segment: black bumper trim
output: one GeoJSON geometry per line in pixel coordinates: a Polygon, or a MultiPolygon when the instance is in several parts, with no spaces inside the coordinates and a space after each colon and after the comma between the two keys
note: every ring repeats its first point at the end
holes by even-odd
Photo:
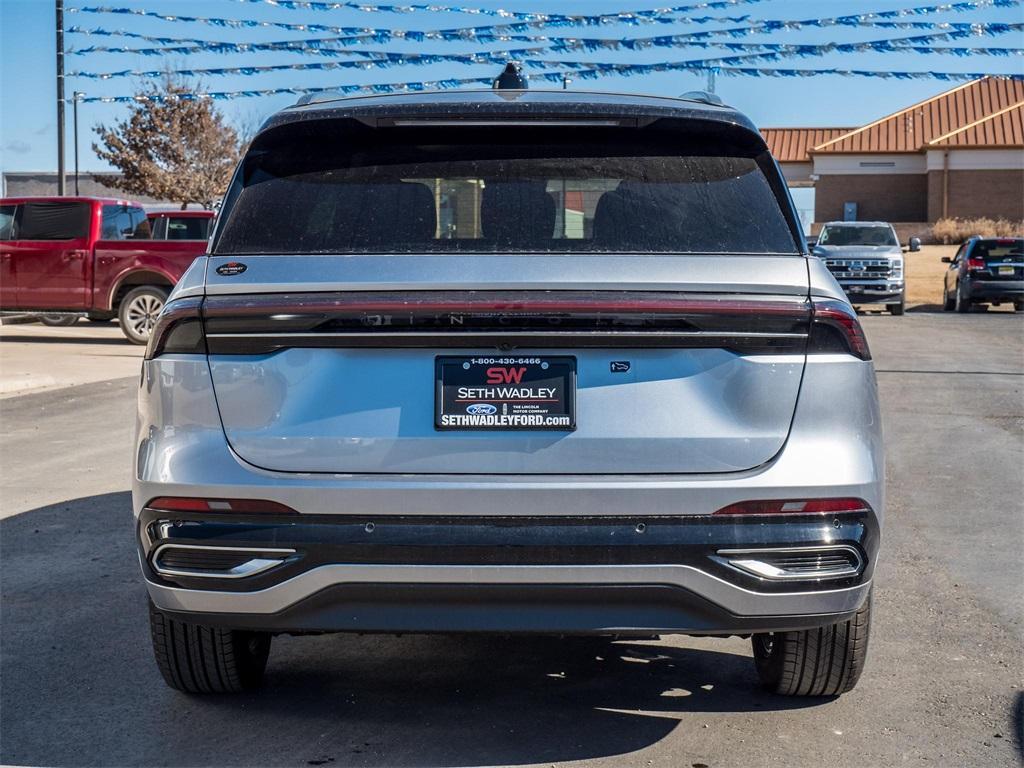
{"type": "Polygon", "coordinates": [[[878,523],[872,511],[831,515],[787,515],[783,517],[685,516],[659,517],[465,517],[388,516],[371,519],[348,516],[290,516],[170,513],[147,509],[140,514],[138,535],[145,577],[156,584],[202,590],[249,592],[268,588],[319,566],[336,564],[517,566],[522,565],[592,566],[609,565],[689,565],[748,590],[768,593],[852,587],[870,579],[878,546],[878,523]],[[865,566],[857,576],[818,582],[813,579],[775,581],[736,571],[716,557],[719,550],[734,549],[821,546],[854,546],[865,566]],[[162,577],[153,571],[148,561],[154,545],[169,541],[180,544],[234,547],[285,547],[296,551],[285,564],[252,577],[241,579],[162,577]]]}
{"type": "Polygon", "coordinates": [[[184,621],[211,626],[292,634],[327,632],[396,633],[432,633],[487,632],[507,634],[589,634],[612,635],[689,634],[724,635],[808,629],[848,620],[852,613],[749,617],[736,616],[688,590],[668,585],[451,585],[429,584],[348,584],[331,586],[275,614],[196,613],[163,611],[169,616],[184,621]]]}

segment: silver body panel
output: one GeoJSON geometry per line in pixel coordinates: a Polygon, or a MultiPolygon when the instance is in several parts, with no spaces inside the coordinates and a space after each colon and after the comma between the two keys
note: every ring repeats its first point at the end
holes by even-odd
{"type": "Polygon", "coordinates": [[[280,502],[305,514],[420,515],[473,515],[490,506],[512,515],[617,515],[626,510],[635,515],[709,514],[737,500],[837,496],[864,498],[881,518],[883,511],[883,458],[876,384],[872,365],[845,355],[810,356],[790,433],[783,449],[763,466],[743,472],[708,474],[501,475],[473,476],[458,473],[285,473],[259,469],[241,459],[228,444],[220,421],[207,359],[179,354],[145,362],[140,390],[132,497],[136,515],[149,500],[159,496],[191,496],[215,498],[254,498],[280,502]]]}

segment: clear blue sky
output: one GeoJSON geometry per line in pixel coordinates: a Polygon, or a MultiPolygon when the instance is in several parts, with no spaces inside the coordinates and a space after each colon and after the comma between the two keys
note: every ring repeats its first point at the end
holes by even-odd
{"type": "MultiPolygon", "coordinates": [[[[0,0],[0,170],[52,170],[56,168],[54,0],[0,0]]],[[[718,77],[716,92],[764,126],[807,125],[859,125],[951,87],[939,81],[894,81],[826,76],[806,80],[718,77]]],[[[373,14],[352,10],[321,11],[295,10],[234,0],[66,0],[67,7],[109,5],[196,16],[258,19],[406,29],[438,29],[494,23],[500,19],[451,13],[373,14]]],[[[206,90],[224,90],[420,80],[493,75],[494,66],[447,64],[326,72],[296,71],[244,76],[207,77],[206,90]]],[[[812,57],[758,65],[766,67],[979,71],[995,74],[1023,71],[1024,58],[929,56],[913,53],[888,54],[874,53],[812,57]]],[[[245,54],[149,57],[132,54],[97,54],[67,57],[67,70],[99,71],[273,64],[321,60],[283,51],[245,54]]],[[[231,29],[118,15],[74,13],[66,15],[66,25],[128,30],[149,35],[235,41],[272,41],[302,38],[302,33],[268,29],[231,29]]],[[[765,0],[759,3],[705,13],[716,16],[750,15],[754,19],[802,19],[934,4],[935,0],[765,0]]],[[[566,13],[603,13],[682,4],[688,0],[444,0],[450,5],[566,13]]],[[[576,88],[673,95],[705,86],[703,74],[661,73],[642,77],[611,77],[575,83],[576,88]]],[[[807,29],[744,37],[743,42],[821,43],[881,39],[925,32],[845,28],[807,29]]],[[[119,104],[86,104],[80,106],[80,164],[83,171],[106,168],[91,152],[92,126],[122,118],[127,108],[119,104]]],[[[704,58],[720,54],[695,48],[655,48],[639,52],[602,50],[562,56],[591,61],[647,62],[704,58]]],[[[660,25],[563,28],[550,34],[596,37],[628,37],[683,33],[717,26],[660,25]]],[[[295,100],[291,95],[217,102],[232,122],[250,126],[295,100]]],[[[1024,9],[1019,7],[921,16],[923,20],[969,22],[1024,22],[1024,9]]],[[[102,81],[68,78],[67,93],[77,89],[92,95],[130,94],[139,83],[127,78],[102,81]]],[[[393,43],[369,48],[416,52],[480,50],[478,43],[393,43]]],[[[1020,34],[967,39],[938,45],[1024,47],[1020,34]]],[[[143,41],[67,35],[68,48],[94,44],[145,46],[143,41]]],[[[71,168],[71,116],[69,108],[67,164],[71,168]]]]}

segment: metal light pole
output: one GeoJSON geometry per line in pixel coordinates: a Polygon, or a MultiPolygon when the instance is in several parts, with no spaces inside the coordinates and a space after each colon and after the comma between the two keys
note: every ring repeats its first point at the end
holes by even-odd
{"type": "Polygon", "coordinates": [[[79,148],[78,125],[78,105],[80,97],[85,96],[83,92],[73,91],[73,126],[74,148],[74,190],[75,196],[79,196],[79,148]]]}
{"type": "Polygon", "coordinates": [[[63,0],[55,0],[56,6],[56,74],[57,100],[57,169],[58,195],[62,196],[66,195],[64,158],[65,130],[64,75],[64,39],[63,20],[64,4],[63,0]]]}

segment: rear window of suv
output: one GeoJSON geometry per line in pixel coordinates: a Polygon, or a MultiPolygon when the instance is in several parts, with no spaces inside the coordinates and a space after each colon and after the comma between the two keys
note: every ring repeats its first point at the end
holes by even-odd
{"type": "Polygon", "coordinates": [[[1017,240],[1006,238],[995,240],[982,240],[976,241],[970,253],[970,257],[983,259],[987,261],[992,261],[1016,258],[1024,260],[1024,240],[1017,240]]]}
{"type": "Polygon", "coordinates": [[[491,127],[485,130],[458,127],[439,132],[435,129],[382,129],[280,142],[252,150],[229,197],[224,223],[214,250],[219,254],[529,252],[752,253],[795,253],[798,247],[765,171],[769,155],[755,147],[747,154],[679,134],[644,135],[590,130],[491,127]]]}

